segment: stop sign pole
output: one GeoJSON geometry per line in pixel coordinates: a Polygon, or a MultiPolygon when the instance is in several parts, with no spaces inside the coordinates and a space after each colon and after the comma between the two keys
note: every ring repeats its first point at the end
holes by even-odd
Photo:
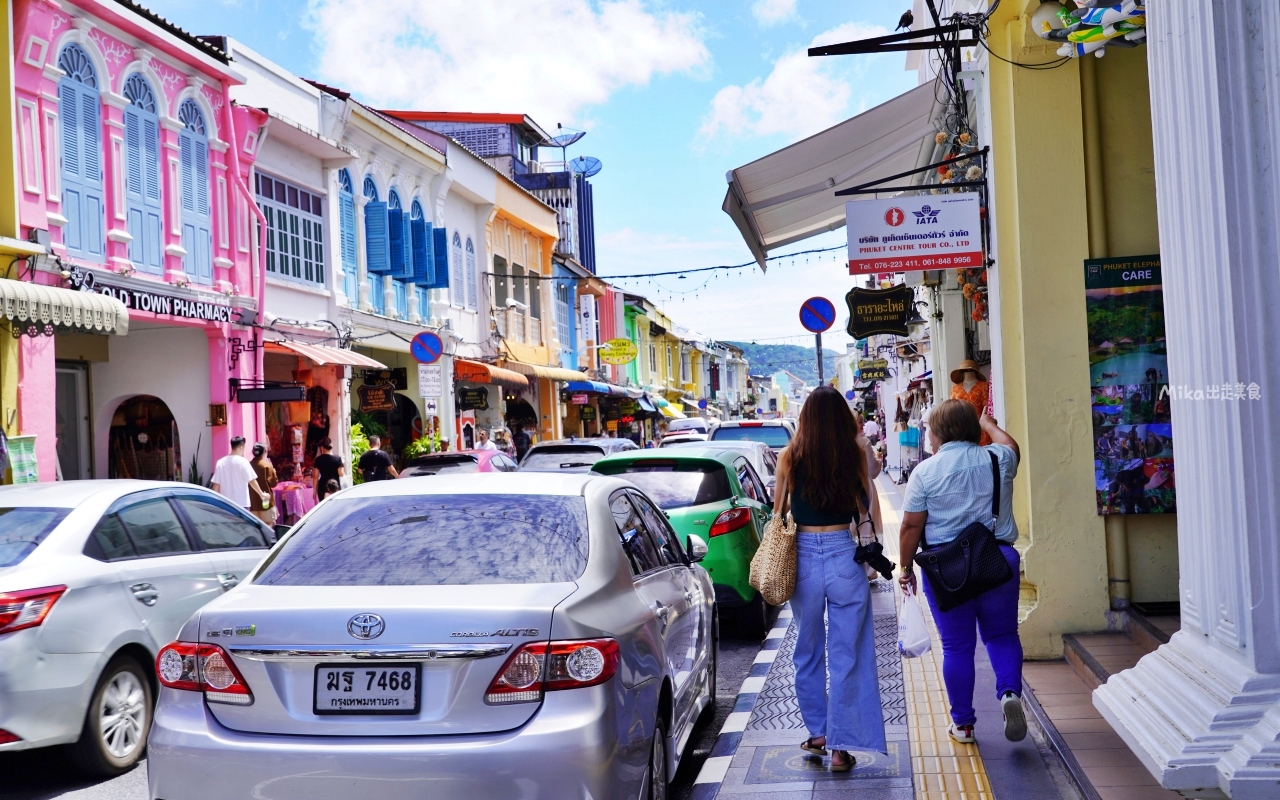
{"type": "Polygon", "coordinates": [[[802,326],[815,334],[815,347],[816,351],[818,383],[822,386],[825,382],[824,373],[822,339],[822,332],[831,328],[834,323],[836,315],[834,304],[826,298],[820,297],[811,297],[802,304],[799,315],[802,326]]]}

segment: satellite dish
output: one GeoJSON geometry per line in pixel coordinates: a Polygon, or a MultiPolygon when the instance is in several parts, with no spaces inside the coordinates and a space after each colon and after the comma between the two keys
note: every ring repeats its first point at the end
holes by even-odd
{"type": "Polygon", "coordinates": [[[585,178],[589,178],[598,174],[602,168],[602,164],[600,160],[596,158],[587,156],[580,156],[568,162],[570,169],[575,173],[585,178]]]}
{"type": "Polygon", "coordinates": [[[580,140],[586,132],[570,128],[565,128],[561,125],[557,123],[557,135],[550,138],[545,146],[554,147],[564,149],[580,140]]]}

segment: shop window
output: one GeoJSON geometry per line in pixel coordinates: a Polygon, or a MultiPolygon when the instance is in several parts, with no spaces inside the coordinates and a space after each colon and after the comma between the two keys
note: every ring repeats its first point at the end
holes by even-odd
{"type": "Polygon", "coordinates": [[[392,284],[395,300],[395,316],[401,319],[408,319],[408,310],[406,284],[401,280],[390,279],[392,284]]]}
{"type": "Polygon", "coordinates": [[[509,291],[508,265],[506,260],[500,256],[494,256],[494,303],[497,310],[501,312],[506,308],[509,291]]]}
{"type": "MultiPolygon", "coordinates": [[[[376,184],[371,176],[366,175],[363,184],[363,194],[368,201],[364,207],[366,250],[366,267],[371,276],[388,273],[391,268],[391,251],[389,233],[389,211],[387,203],[381,202],[376,184]]],[[[380,301],[375,301],[376,308],[380,301]]]]}
{"type": "Polygon", "coordinates": [[[512,264],[511,268],[512,284],[512,295],[514,300],[522,304],[526,304],[526,289],[525,270],[520,264],[512,264]]]}
{"type": "Polygon", "coordinates": [[[543,282],[535,271],[529,270],[527,281],[529,299],[530,315],[533,319],[541,319],[541,303],[543,282]]]}
{"type": "Polygon", "coordinates": [[[557,328],[557,333],[561,348],[565,350],[574,350],[570,337],[569,315],[570,311],[569,301],[571,288],[569,284],[557,282],[555,286],[556,300],[555,315],[557,328]]]}
{"type": "Polygon", "coordinates": [[[208,284],[212,282],[212,258],[211,219],[208,168],[208,143],[203,115],[194,100],[186,99],[179,107],[178,120],[184,126],[179,132],[179,150],[181,173],[182,246],[186,253],[183,259],[183,271],[197,282],[208,284]]]}
{"type": "Polygon", "coordinates": [[[656,346],[651,344],[649,347],[649,365],[651,374],[656,373],[657,371],[657,363],[656,346]]]}
{"type": "Polygon", "coordinates": [[[126,80],[123,93],[130,104],[124,109],[124,168],[127,230],[133,238],[129,245],[129,259],[138,270],[155,274],[163,274],[162,222],[159,129],[156,101],[151,86],[141,74],[135,73],[126,80]]]}
{"type": "MultiPolygon", "coordinates": [[[[436,282],[434,248],[432,227],[426,220],[420,201],[415,198],[411,206],[409,224],[409,236],[411,267],[410,271],[412,280],[421,287],[432,287],[436,282]]],[[[420,312],[426,309],[426,305],[420,305],[420,312]]]]}
{"type": "Polygon", "coordinates": [[[113,413],[108,443],[108,477],[114,479],[130,479],[176,481],[183,479],[183,468],[177,423],[165,402],[155,396],[139,395],[122,402],[113,413]]]}
{"type": "Polygon", "coordinates": [[[98,262],[103,261],[105,254],[105,215],[102,186],[100,101],[98,78],[87,53],[75,43],[66,45],[59,57],[57,66],[67,74],[58,82],[61,143],[62,214],[68,219],[63,231],[63,241],[70,255],[98,262]]]}
{"type": "Polygon", "coordinates": [[[414,290],[418,300],[418,312],[421,317],[426,318],[429,314],[429,303],[428,290],[422,286],[415,286],[414,290]]]}
{"type": "Polygon", "coordinates": [[[466,291],[467,297],[466,304],[468,309],[475,311],[478,307],[477,280],[477,264],[475,250],[472,240],[469,236],[465,243],[466,255],[466,291]]]}
{"type": "Polygon", "coordinates": [[[669,345],[666,349],[666,372],[668,379],[673,375],[672,354],[669,345]]]}
{"type": "Polygon", "coordinates": [[[266,261],[268,274],[284,278],[323,286],[325,282],[322,198],[318,195],[259,172],[256,177],[256,192],[259,205],[267,221],[266,261]]]}
{"type": "Polygon", "coordinates": [[[450,291],[452,304],[462,308],[466,303],[466,283],[463,278],[464,263],[463,259],[462,240],[460,235],[456,230],[452,236],[452,245],[450,251],[450,268],[451,272],[450,291]]]}
{"type": "Polygon", "coordinates": [[[343,167],[338,174],[338,185],[340,236],[340,261],[344,290],[349,303],[358,302],[358,257],[357,252],[355,207],[352,183],[349,171],[343,167]]]}
{"type": "Polygon", "coordinates": [[[386,315],[383,275],[369,274],[367,280],[370,290],[370,299],[373,311],[380,315],[386,315]]]}

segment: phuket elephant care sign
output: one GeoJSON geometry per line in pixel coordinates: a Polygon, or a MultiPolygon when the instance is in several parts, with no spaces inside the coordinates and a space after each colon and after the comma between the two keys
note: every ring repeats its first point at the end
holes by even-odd
{"type": "Polygon", "coordinates": [[[849,271],[851,275],[981,267],[984,263],[979,196],[976,192],[907,196],[846,202],[849,271]]]}

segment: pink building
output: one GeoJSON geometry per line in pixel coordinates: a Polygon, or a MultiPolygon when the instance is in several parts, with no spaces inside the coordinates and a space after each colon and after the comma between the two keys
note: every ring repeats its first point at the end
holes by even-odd
{"type": "Polygon", "coordinates": [[[233,385],[251,385],[261,373],[260,337],[254,327],[263,286],[253,233],[257,211],[248,187],[264,115],[255,109],[233,106],[227,89],[242,82],[224,52],[128,0],[13,0],[20,223],[25,237],[49,241],[49,256],[35,260],[31,281],[106,293],[123,301],[130,315],[127,336],[62,333],[21,338],[19,407],[24,433],[35,433],[40,480],[52,480],[58,467],[65,479],[123,477],[184,480],[192,466],[206,479],[232,437],[262,438],[261,406],[235,402],[233,385]]]}

